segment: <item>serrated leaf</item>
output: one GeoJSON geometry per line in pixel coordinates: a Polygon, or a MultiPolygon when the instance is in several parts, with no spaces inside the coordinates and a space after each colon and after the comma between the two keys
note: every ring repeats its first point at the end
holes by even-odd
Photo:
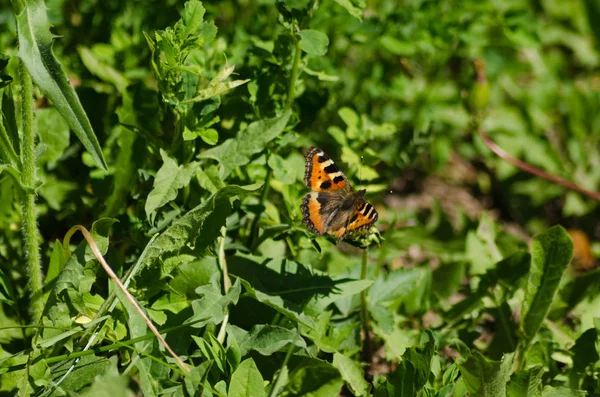
{"type": "Polygon", "coordinates": [[[147,249],[147,253],[142,266],[146,267],[135,281],[140,282],[147,288],[157,284],[160,280],[171,272],[177,265],[176,263],[167,263],[166,259],[174,256],[188,244],[195,242],[202,233],[203,244],[207,245],[211,243],[220,235],[219,230],[225,221],[231,210],[229,199],[234,196],[248,194],[259,189],[263,184],[256,184],[243,187],[234,185],[227,186],[220,189],[204,202],[188,212],[161,233],[147,249]],[[204,224],[208,218],[211,223],[204,224]]]}
{"type": "Polygon", "coordinates": [[[243,361],[232,375],[229,390],[228,397],[262,397],[266,395],[263,384],[263,379],[261,373],[259,372],[253,359],[250,358],[243,361]]]}
{"type": "MultiPolygon", "coordinates": [[[[85,239],[78,246],[68,259],[63,270],[60,273],[54,286],[53,293],[58,294],[68,288],[72,288],[77,291],[86,292],[90,290],[81,289],[80,284],[88,277],[83,274],[85,264],[91,260],[95,260],[95,256],[85,239]]],[[[108,249],[108,238],[110,227],[117,220],[109,218],[103,218],[94,222],[90,231],[93,238],[101,254],[104,255],[108,249]]]]}
{"type": "Polygon", "coordinates": [[[419,391],[425,386],[429,379],[431,371],[431,360],[434,353],[435,343],[432,338],[422,346],[408,348],[402,356],[402,360],[399,364],[397,369],[389,377],[390,389],[395,391],[393,395],[403,397],[413,396],[418,395],[419,391]]]}
{"type": "Polygon", "coordinates": [[[67,122],[100,168],[107,171],[107,167],[97,138],[75,91],[69,82],[60,64],[52,52],[52,45],[54,37],[50,31],[50,24],[48,20],[46,7],[43,0],[27,0],[23,9],[19,10],[16,16],[19,45],[19,57],[23,62],[35,83],[52,101],[55,107],[67,122]]]}
{"type": "Polygon", "coordinates": [[[268,356],[280,350],[287,345],[292,344],[302,349],[307,349],[306,343],[297,330],[284,328],[279,326],[265,324],[256,325],[246,334],[239,338],[238,342],[242,357],[247,355],[250,350],[254,350],[263,355],[268,356]]]}
{"type": "Polygon", "coordinates": [[[512,375],[510,381],[507,386],[507,397],[537,397],[541,395],[542,379],[542,375],[545,373],[543,367],[539,366],[531,367],[526,371],[521,371],[512,375]]]}
{"type": "Polygon", "coordinates": [[[459,365],[465,384],[471,395],[485,397],[506,396],[506,384],[510,376],[511,366],[512,368],[514,353],[506,354],[501,361],[494,361],[486,359],[480,352],[476,352],[463,363],[459,365]]]}
{"type": "Polygon", "coordinates": [[[303,51],[309,54],[313,55],[317,55],[321,56],[326,54],[329,43],[329,39],[326,34],[316,30],[308,29],[306,30],[301,30],[299,34],[301,38],[301,47],[303,51]]]}
{"type": "Polygon", "coordinates": [[[237,167],[247,164],[252,156],[261,152],[269,142],[277,137],[283,131],[287,124],[292,111],[287,111],[280,116],[270,119],[266,119],[253,122],[244,130],[239,133],[235,139],[229,139],[219,145],[200,154],[200,158],[212,158],[219,162],[220,167],[220,175],[223,180],[237,167]]]}
{"type": "Polygon", "coordinates": [[[183,11],[181,17],[181,21],[185,29],[184,34],[187,35],[192,34],[196,34],[204,22],[203,19],[205,12],[205,10],[201,2],[197,0],[190,0],[185,3],[183,11]]]}
{"type": "Polygon", "coordinates": [[[192,301],[192,308],[194,313],[187,321],[193,327],[198,328],[203,327],[208,324],[218,324],[222,322],[229,305],[237,303],[241,290],[239,280],[238,279],[228,291],[226,295],[222,295],[218,286],[213,283],[196,288],[196,293],[202,297],[200,299],[192,301]]]}
{"type": "Polygon", "coordinates": [[[556,294],[561,278],[573,255],[573,244],[567,232],[560,226],[554,226],[534,238],[531,245],[531,266],[521,313],[522,313],[520,328],[527,341],[533,339],[544,319],[556,294]]]}
{"type": "Polygon", "coordinates": [[[156,210],[177,197],[178,190],[190,183],[189,182],[194,171],[197,165],[195,163],[191,163],[181,166],[164,151],[161,148],[160,153],[163,160],[163,164],[156,174],[152,190],[149,194],[145,204],[145,211],[147,216],[152,224],[156,210]]]}

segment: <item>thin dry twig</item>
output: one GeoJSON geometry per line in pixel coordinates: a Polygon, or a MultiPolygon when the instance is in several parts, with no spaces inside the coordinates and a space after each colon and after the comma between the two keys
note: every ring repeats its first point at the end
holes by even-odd
{"type": "Polygon", "coordinates": [[[86,228],[80,225],[76,225],[66,234],[71,235],[73,231],[77,230],[81,231],[84,237],[88,243],[97,260],[99,261],[106,272],[124,294],[129,302],[132,304],[137,312],[143,319],[149,328],[159,341],[171,355],[177,363],[185,372],[189,373],[190,369],[171,348],[148,317],[146,315],[138,304],[133,296],[129,292],[105,260],[97,246],[92,236],[86,228]]]}
{"type": "MultiPolygon", "coordinates": [[[[226,226],[221,227],[221,236],[219,239],[219,250],[218,257],[219,263],[222,269],[223,277],[224,294],[226,294],[231,286],[231,281],[229,277],[224,247],[226,238],[226,226]]],[[[220,328],[217,339],[222,345],[224,341],[226,333],[226,327],[228,322],[229,316],[229,310],[227,310],[220,328]]]]}
{"type": "Polygon", "coordinates": [[[557,184],[591,198],[600,201],[600,193],[588,190],[574,183],[559,177],[547,173],[535,167],[512,156],[506,152],[492,141],[481,129],[479,134],[486,145],[489,149],[504,160],[525,171],[536,176],[557,184]]]}

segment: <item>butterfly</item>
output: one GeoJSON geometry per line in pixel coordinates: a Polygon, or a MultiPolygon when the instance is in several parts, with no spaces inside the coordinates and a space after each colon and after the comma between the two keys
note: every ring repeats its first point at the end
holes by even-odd
{"type": "Polygon", "coordinates": [[[354,191],[349,181],[329,157],[320,148],[310,147],[307,152],[305,158],[306,169],[304,179],[306,186],[312,191],[303,198],[301,206],[303,217],[303,223],[314,233],[319,236],[329,233],[335,236],[338,242],[348,235],[367,231],[378,219],[378,214],[374,207],[363,198],[367,190],[354,191]]]}

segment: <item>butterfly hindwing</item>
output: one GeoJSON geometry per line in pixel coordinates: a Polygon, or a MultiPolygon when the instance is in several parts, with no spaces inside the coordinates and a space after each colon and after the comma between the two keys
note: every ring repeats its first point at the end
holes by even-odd
{"type": "Polygon", "coordinates": [[[303,223],[314,233],[319,236],[323,235],[326,231],[326,225],[323,217],[321,213],[322,205],[318,198],[319,193],[315,192],[309,192],[304,198],[302,202],[301,208],[303,215],[303,223]]]}
{"type": "Polygon", "coordinates": [[[356,233],[370,229],[373,224],[378,220],[378,214],[374,207],[370,203],[363,199],[361,199],[356,206],[352,215],[349,220],[347,228],[347,233],[351,234],[356,233]]]}
{"type": "Polygon", "coordinates": [[[307,152],[305,159],[306,163],[306,167],[304,180],[307,187],[312,190],[317,192],[324,191],[330,191],[342,189],[350,190],[351,186],[348,180],[331,159],[320,149],[312,146],[307,152]]]}

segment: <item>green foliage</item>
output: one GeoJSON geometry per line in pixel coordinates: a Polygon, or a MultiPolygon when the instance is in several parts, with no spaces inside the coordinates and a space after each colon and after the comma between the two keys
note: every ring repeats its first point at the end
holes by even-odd
{"type": "Polygon", "coordinates": [[[600,110],[598,70],[600,63],[600,7],[592,0],[501,1],[277,0],[273,2],[128,0],[124,1],[0,0],[0,151],[0,394],[38,395],[253,396],[575,396],[600,394],[599,305],[599,202],[527,172],[492,153],[478,134],[481,130],[510,155],[589,190],[600,191],[600,110]],[[316,237],[303,225],[300,204],[306,192],[303,149],[320,146],[378,211],[377,231],[337,244],[328,236],[316,237]],[[63,239],[75,224],[89,227],[98,249],[188,369],[179,366],[100,265],[91,247],[77,236],[63,239]]]}

